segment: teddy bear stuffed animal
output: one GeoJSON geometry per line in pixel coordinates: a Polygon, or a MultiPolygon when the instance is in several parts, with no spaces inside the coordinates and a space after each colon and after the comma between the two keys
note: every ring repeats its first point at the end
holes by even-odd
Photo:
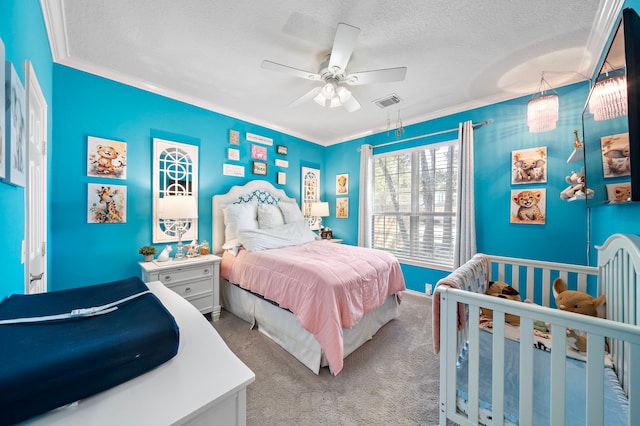
{"type": "MultiPolygon", "coordinates": [[[[511,300],[522,301],[519,293],[516,289],[501,281],[491,281],[485,293],[485,294],[497,297],[511,300]]],[[[520,318],[521,317],[507,313],[505,315],[505,321],[513,325],[520,325],[520,318]]],[[[486,308],[482,308],[482,314],[489,319],[493,319],[493,311],[486,308]]]]}
{"type": "MultiPolygon", "coordinates": [[[[605,296],[601,295],[597,298],[593,297],[586,293],[580,291],[568,290],[565,282],[560,278],[555,278],[553,285],[553,290],[557,307],[562,310],[596,317],[601,316],[600,311],[604,306],[605,296]]],[[[575,339],[575,342],[571,342],[571,345],[580,352],[586,352],[586,337],[579,334],[572,330],[568,329],[566,334],[571,340],[575,339]]]]}

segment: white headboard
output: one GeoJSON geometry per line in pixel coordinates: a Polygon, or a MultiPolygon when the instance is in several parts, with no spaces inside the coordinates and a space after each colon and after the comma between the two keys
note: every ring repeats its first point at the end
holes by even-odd
{"type": "Polygon", "coordinates": [[[248,203],[261,204],[267,204],[290,203],[298,205],[295,199],[288,197],[284,191],[276,188],[270,183],[264,180],[253,180],[241,186],[234,186],[226,193],[213,196],[212,201],[212,213],[213,253],[217,254],[222,252],[222,246],[225,241],[225,229],[223,209],[230,204],[248,203]]]}

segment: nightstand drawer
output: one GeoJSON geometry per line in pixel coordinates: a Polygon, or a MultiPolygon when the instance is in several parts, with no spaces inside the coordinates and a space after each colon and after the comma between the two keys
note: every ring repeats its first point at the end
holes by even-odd
{"type": "Polygon", "coordinates": [[[186,298],[204,293],[212,294],[212,289],[211,280],[206,278],[201,280],[196,280],[178,284],[173,285],[169,282],[166,286],[183,297],[186,298]]]}
{"type": "Polygon", "coordinates": [[[189,268],[185,267],[178,268],[166,271],[159,271],[158,278],[164,285],[170,286],[175,283],[178,283],[182,281],[203,278],[205,277],[210,278],[213,274],[213,269],[212,265],[207,265],[205,266],[193,267],[189,268]]]}
{"type": "Polygon", "coordinates": [[[197,308],[200,312],[204,313],[208,313],[213,311],[213,298],[212,293],[208,295],[204,295],[192,298],[187,298],[187,300],[197,308]]]}

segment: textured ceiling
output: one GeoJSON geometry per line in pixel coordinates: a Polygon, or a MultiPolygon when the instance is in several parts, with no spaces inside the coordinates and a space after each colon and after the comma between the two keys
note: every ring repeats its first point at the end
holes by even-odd
{"type": "Polygon", "coordinates": [[[325,145],[387,130],[389,121],[394,128],[399,114],[404,125],[534,93],[544,71],[546,80],[555,87],[587,79],[593,73],[621,7],[622,0],[535,0],[492,1],[408,0],[403,1],[341,0],[308,1],[294,0],[260,1],[238,0],[41,0],[55,62],[73,67],[325,145]],[[316,73],[324,56],[331,51],[337,24],[342,22],[361,28],[347,71],[352,72],[407,66],[405,81],[348,87],[363,107],[350,113],[341,108],[324,108],[311,101],[291,109],[287,106],[319,83],[260,68],[264,59],[316,73]],[[373,101],[394,93],[403,100],[396,105],[381,110],[373,101]]]}

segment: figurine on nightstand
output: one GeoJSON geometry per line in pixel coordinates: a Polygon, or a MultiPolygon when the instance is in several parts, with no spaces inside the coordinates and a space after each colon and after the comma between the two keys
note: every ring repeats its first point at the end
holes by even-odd
{"type": "Polygon", "coordinates": [[[172,249],[171,245],[167,245],[160,254],[157,259],[157,261],[164,262],[164,261],[168,261],[170,258],[170,254],[172,249]]]}
{"type": "Polygon", "coordinates": [[[200,255],[199,250],[199,246],[197,240],[193,240],[189,246],[188,245],[188,250],[186,256],[186,257],[190,258],[195,257],[200,255]]]}

